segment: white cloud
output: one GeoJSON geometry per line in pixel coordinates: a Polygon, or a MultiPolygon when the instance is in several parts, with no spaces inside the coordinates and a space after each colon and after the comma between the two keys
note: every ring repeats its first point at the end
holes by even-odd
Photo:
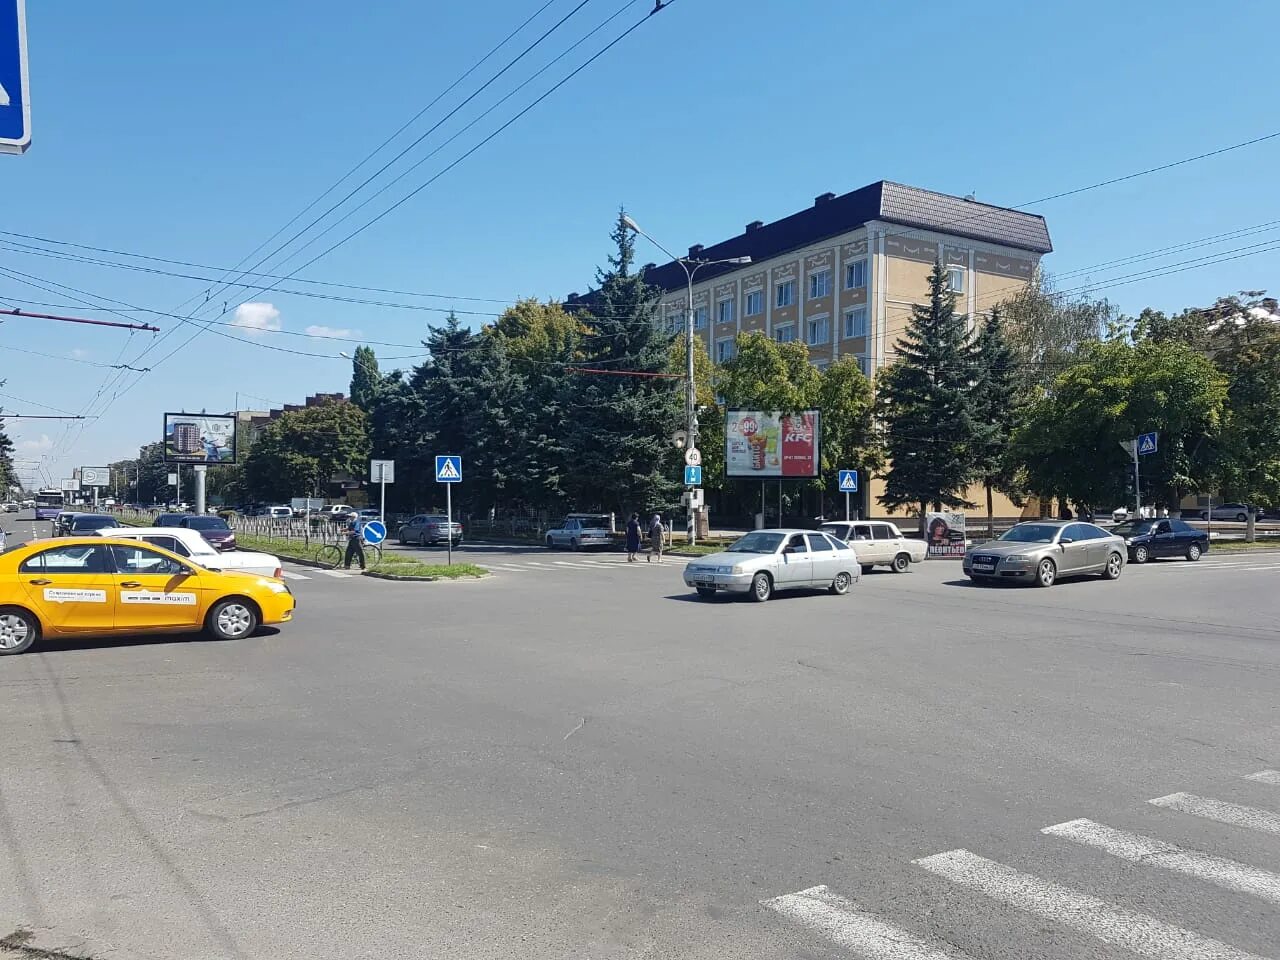
{"type": "Polygon", "coordinates": [[[42,453],[47,452],[53,448],[54,444],[53,440],[46,434],[42,434],[38,439],[23,440],[19,441],[16,445],[17,450],[26,453],[42,453]]]}
{"type": "Polygon", "coordinates": [[[347,328],[334,328],[324,325],[311,325],[305,328],[305,332],[308,336],[320,338],[334,338],[341,339],[346,338],[359,337],[361,332],[358,330],[347,328]]]}
{"type": "Polygon", "coordinates": [[[243,329],[252,335],[281,330],[280,312],[273,304],[264,302],[248,302],[241,304],[236,308],[232,325],[243,329]]]}
{"type": "Polygon", "coordinates": [[[70,351],[70,356],[74,359],[83,359],[89,356],[89,351],[81,348],[75,348],[70,351]]]}

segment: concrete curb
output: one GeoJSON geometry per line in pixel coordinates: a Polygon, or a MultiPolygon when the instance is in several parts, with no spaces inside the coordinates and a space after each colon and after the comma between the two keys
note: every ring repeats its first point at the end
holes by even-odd
{"type": "Polygon", "coordinates": [[[433,582],[446,581],[469,582],[492,578],[492,574],[487,572],[479,576],[450,577],[436,576],[419,576],[383,573],[371,570],[367,570],[362,573],[365,577],[390,581],[411,582],[433,582]]]}

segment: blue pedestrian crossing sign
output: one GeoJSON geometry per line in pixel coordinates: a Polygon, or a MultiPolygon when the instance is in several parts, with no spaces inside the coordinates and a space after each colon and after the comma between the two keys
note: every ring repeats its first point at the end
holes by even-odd
{"type": "Polygon", "coordinates": [[[687,486],[701,486],[702,482],[702,467],[700,466],[686,466],[684,469],[684,484],[687,486]]]}
{"type": "Polygon", "coordinates": [[[0,153],[21,154],[28,148],[31,138],[31,115],[28,83],[27,50],[25,19],[25,0],[0,0],[0,153]]]}
{"type": "Polygon", "coordinates": [[[1137,450],[1139,455],[1147,455],[1156,453],[1158,448],[1158,432],[1151,432],[1140,435],[1137,442],[1137,450]]]}
{"type": "Polygon", "coordinates": [[[839,470],[838,483],[838,491],[842,493],[854,493],[858,492],[858,471],[854,470],[843,470],[839,470]]]}
{"type": "Polygon", "coordinates": [[[381,521],[377,520],[371,520],[364,523],[362,527],[362,535],[365,542],[371,545],[377,545],[381,543],[386,539],[387,531],[385,524],[381,521]]]}
{"type": "Polygon", "coordinates": [[[437,483],[459,483],[462,479],[462,457],[457,455],[437,455],[435,459],[435,478],[437,483]]]}

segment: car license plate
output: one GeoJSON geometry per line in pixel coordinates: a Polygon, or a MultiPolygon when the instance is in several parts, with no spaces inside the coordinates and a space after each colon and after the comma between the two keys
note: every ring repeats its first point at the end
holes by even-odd
{"type": "Polygon", "coordinates": [[[974,570],[980,572],[994,572],[995,568],[995,564],[983,563],[976,563],[972,565],[974,570]]]}

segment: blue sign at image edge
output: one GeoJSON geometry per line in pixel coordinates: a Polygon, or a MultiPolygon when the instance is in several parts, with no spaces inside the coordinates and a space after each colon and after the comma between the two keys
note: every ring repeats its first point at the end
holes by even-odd
{"type": "Polygon", "coordinates": [[[30,103],[26,62],[24,0],[0,0],[0,83],[9,99],[9,106],[0,107],[0,153],[22,153],[30,144],[30,103]]]}
{"type": "Polygon", "coordinates": [[[446,483],[457,483],[462,481],[462,459],[460,455],[437,455],[435,462],[436,469],[435,473],[437,482],[446,483]]]}

